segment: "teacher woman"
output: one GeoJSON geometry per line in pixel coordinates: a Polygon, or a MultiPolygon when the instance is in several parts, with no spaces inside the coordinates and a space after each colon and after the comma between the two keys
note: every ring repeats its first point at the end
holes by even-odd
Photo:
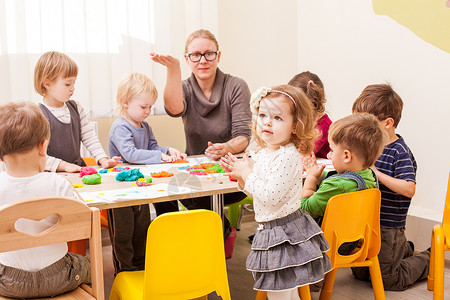
{"type": "MultiPolygon", "coordinates": [[[[224,73],[217,67],[221,57],[218,43],[214,35],[207,30],[199,29],[188,36],[185,46],[185,60],[192,72],[190,77],[182,81],[179,60],[171,56],[150,53],[152,60],[167,67],[167,80],[164,92],[164,103],[166,112],[173,117],[182,117],[184,126],[186,141],[186,154],[191,155],[203,154],[216,161],[229,152],[234,153],[241,153],[247,148],[251,134],[250,126],[251,120],[251,114],[249,104],[249,100],[251,96],[248,86],[244,80],[224,73]]],[[[203,197],[188,201],[183,201],[184,205],[190,209],[201,208],[211,209],[209,197],[203,197]]],[[[235,203],[243,199],[246,195],[242,193],[225,194],[225,204],[235,203]]],[[[231,227],[226,219],[225,224],[225,238],[231,231],[231,227]]]]}

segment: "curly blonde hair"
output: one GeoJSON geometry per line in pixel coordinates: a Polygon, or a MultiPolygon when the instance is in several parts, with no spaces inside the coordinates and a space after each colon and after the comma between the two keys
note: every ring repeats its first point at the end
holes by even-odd
{"type": "MultiPolygon", "coordinates": [[[[279,85],[267,90],[267,94],[260,99],[268,99],[281,98],[288,103],[290,107],[290,111],[294,118],[294,127],[295,132],[291,136],[291,141],[296,147],[301,154],[306,155],[313,151],[315,141],[320,135],[319,131],[316,128],[316,123],[314,115],[314,110],[311,102],[302,90],[288,85],[279,85]],[[288,94],[291,98],[284,94],[284,93],[288,94]]],[[[259,111],[259,103],[254,106],[252,122],[252,131],[253,137],[257,144],[262,147],[266,147],[266,143],[257,135],[257,118],[259,111]]]]}

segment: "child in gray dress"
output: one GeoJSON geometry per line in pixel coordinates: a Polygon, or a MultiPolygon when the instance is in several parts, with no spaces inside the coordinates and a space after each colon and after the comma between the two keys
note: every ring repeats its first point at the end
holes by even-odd
{"type": "Polygon", "coordinates": [[[329,248],[320,228],[308,214],[300,209],[300,197],[302,189],[302,161],[300,153],[305,154],[310,153],[314,146],[314,140],[317,135],[311,102],[300,89],[286,85],[271,88],[261,88],[253,94],[250,103],[253,115],[253,129],[255,141],[263,148],[250,159],[246,154],[242,160],[238,160],[230,153],[221,159],[222,166],[229,171],[238,179],[239,187],[253,195],[255,218],[259,225],[252,244],[252,250],[247,259],[247,270],[252,271],[255,279],[254,290],[267,291],[269,299],[299,299],[297,288],[321,281],[325,273],[331,270],[331,264],[326,252],[329,248]]]}

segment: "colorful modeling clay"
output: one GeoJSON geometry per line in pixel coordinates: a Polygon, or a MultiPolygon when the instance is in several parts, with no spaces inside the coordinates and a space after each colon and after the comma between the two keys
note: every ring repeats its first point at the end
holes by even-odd
{"type": "Polygon", "coordinates": [[[80,183],[74,183],[73,186],[75,188],[80,188],[84,186],[80,183]]]}
{"type": "Polygon", "coordinates": [[[190,174],[197,175],[205,175],[215,173],[225,173],[220,164],[214,163],[205,163],[198,165],[193,165],[195,166],[186,169],[190,174]]]}
{"type": "Polygon", "coordinates": [[[144,178],[144,175],[141,173],[139,168],[135,168],[137,169],[130,169],[124,170],[120,172],[116,175],[116,180],[119,181],[135,181],[139,179],[140,178],[144,178]]]}
{"type": "Polygon", "coordinates": [[[101,182],[101,175],[99,174],[92,174],[90,175],[86,175],[82,177],[82,182],[85,184],[92,185],[96,184],[100,184],[101,182]]]}
{"type": "Polygon", "coordinates": [[[237,182],[237,179],[231,176],[228,176],[230,181],[237,182]]]}
{"type": "Polygon", "coordinates": [[[101,169],[97,172],[100,173],[107,173],[108,171],[108,169],[101,169]]]}
{"type": "Polygon", "coordinates": [[[146,181],[148,183],[152,183],[152,178],[147,178],[146,181]]]}
{"type": "Polygon", "coordinates": [[[173,162],[174,163],[188,163],[190,162],[185,160],[182,160],[173,162]]]}
{"type": "Polygon", "coordinates": [[[139,181],[139,180],[134,183],[138,186],[150,186],[150,183],[148,183],[145,181],[139,181]]]}
{"type": "Polygon", "coordinates": [[[80,173],[79,177],[81,178],[86,175],[98,174],[96,173],[98,173],[96,169],[92,167],[81,167],[80,173]]]}
{"type": "Polygon", "coordinates": [[[157,178],[166,177],[170,177],[174,175],[173,173],[170,173],[166,171],[162,171],[157,173],[151,174],[152,177],[157,178]]]}
{"type": "Polygon", "coordinates": [[[112,172],[120,172],[128,170],[130,170],[130,168],[128,167],[114,167],[112,170],[112,172]]]}

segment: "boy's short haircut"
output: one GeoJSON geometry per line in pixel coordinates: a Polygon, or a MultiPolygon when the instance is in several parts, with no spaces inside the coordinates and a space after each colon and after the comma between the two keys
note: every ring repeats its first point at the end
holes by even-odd
{"type": "Polygon", "coordinates": [[[328,138],[335,144],[349,150],[360,159],[362,160],[365,169],[371,167],[381,154],[385,144],[385,133],[381,128],[377,120],[373,115],[366,113],[357,113],[343,118],[333,123],[330,127],[328,138]]]}
{"type": "Polygon", "coordinates": [[[366,112],[375,116],[379,121],[383,121],[391,117],[394,121],[394,127],[397,127],[401,118],[403,106],[403,102],[401,98],[392,88],[389,84],[374,84],[366,87],[355,101],[352,108],[353,113],[358,112],[366,112]]]}
{"type": "Polygon", "coordinates": [[[154,99],[158,98],[158,93],[156,88],[152,81],[145,75],[141,73],[131,73],[123,78],[119,83],[118,88],[116,100],[121,113],[124,111],[123,102],[125,100],[129,100],[133,96],[137,95],[143,92],[149,91],[154,99]]]}
{"type": "Polygon", "coordinates": [[[38,106],[36,104],[29,102],[21,102],[15,103],[11,102],[6,104],[0,105],[0,159],[2,159],[5,155],[28,151],[39,145],[43,141],[50,138],[50,125],[38,106]]]}
{"type": "Polygon", "coordinates": [[[50,51],[43,54],[39,59],[36,64],[34,71],[34,87],[37,93],[44,97],[46,90],[44,84],[45,80],[49,80],[51,82],[55,80],[60,76],[63,78],[74,77],[78,76],[78,67],[76,63],[68,56],[66,54],[54,51],[50,51]]]}

